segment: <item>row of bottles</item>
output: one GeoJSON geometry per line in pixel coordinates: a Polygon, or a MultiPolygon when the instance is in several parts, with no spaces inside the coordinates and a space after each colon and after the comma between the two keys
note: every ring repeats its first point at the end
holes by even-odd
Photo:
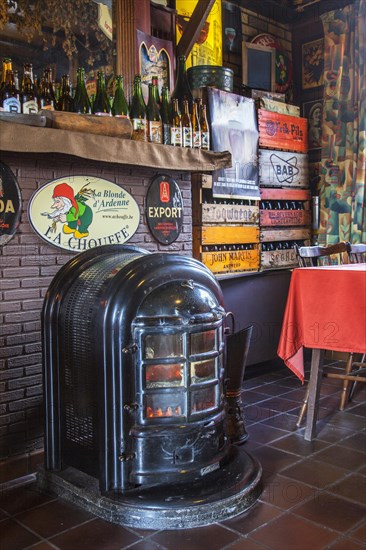
{"type": "Polygon", "coordinates": [[[256,243],[248,243],[246,244],[237,244],[223,245],[225,244],[217,245],[208,245],[202,246],[202,252],[235,252],[240,251],[255,250],[257,247],[256,243]]]}
{"type": "Polygon", "coordinates": [[[262,242],[261,245],[261,249],[264,253],[264,251],[269,251],[286,250],[293,249],[295,245],[300,246],[298,247],[304,246],[304,241],[276,241],[272,242],[262,242]]]}
{"type": "Polygon", "coordinates": [[[265,200],[260,202],[260,209],[263,210],[305,210],[305,205],[303,201],[287,200],[265,200]]]}

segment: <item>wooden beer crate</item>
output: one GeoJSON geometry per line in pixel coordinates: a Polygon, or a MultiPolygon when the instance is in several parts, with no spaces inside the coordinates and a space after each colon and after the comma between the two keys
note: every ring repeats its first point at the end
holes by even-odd
{"type": "Polygon", "coordinates": [[[193,226],[193,245],[205,246],[208,245],[220,245],[247,244],[259,242],[259,226],[221,225],[211,225],[209,226],[193,226]]]}
{"type": "Polygon", "coordinates": [[[310,244],[311,234],[311,227],[291,227],[286,229],[270,228],[261,228],[260,233],[260,241],[261,243],[285,241],[309,241],[310,244]]]}
{"type": "Polygon", "coordinates": [[[251,97],[254,99],[261,98],[265,98],[273,100],[280,102],[285,102],[285,93],[267,91],[254,89],[251,89],[251,97]]]}
{"type": "Polygon", "coordinates": [[[270,202],[275,204],[278,202],[291,204],[300,201],[305,209],[287,209],[281,207],[274,209],[260,209],[260,226],[306,226],[311,224],[311,214],[309,202],[311,197],[310,190],[294,189],[260,188],[261,200],[270,202]]]}
{"type": "Polygon", "coordinates": [[[279,269],[283,268],[286,269],[298,266],[298,262],[294,248],[283,250],[261,251],[260,256],[260,267],[261,271],[265,270],[274,269],[279,269]]]}
{"type": "Polygon", "coordinates": [[[298,117],[300,116],[300,107],[295,105],[291,105],[280,101],[275,101],[274,99],[270,99],[265,97],[261,97],[256,100],[258,107],[269,111],[293,116],[298,117]]]}
{"type": "Polygon", "coordinates": [[[255,248],[248,250],[227,250],[223,247],[218,246],[216,251],[201,252],[198,258],[215,274],[223,274],[255,271],[259,271],[259,245],[256,243],[255,248]]]}
{"type": "Polygon", "coordinates": [[[262,149],[259,150],[259,186],[309,188],[309,173],[308,158],[307,154],[282,151],[262,149]]]}
{"type": "Polygon", "coordinates": [[[271,149],[275,149],[306,153],[308,149],[308,122],[306,118],[296,117],[288,115],[276,113],[259,108],[258,113],[259,139],[259,146],[271,149]]]}

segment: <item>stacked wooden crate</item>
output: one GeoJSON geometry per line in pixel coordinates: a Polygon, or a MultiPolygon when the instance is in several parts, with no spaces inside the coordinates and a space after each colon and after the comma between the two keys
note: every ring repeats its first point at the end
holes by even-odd
{"type": "Polygon", "coordinates": [[[258,201],[252,201],[236,199],[220,199],[212,196],[212,176],[193,174],[192,179],[193,223],[193,254],[195,258],[200,260],[216,275],[233,273],[237,274],[242,272],[259,271],[259,210],[258,201]]]}
{"type": "Polygon", "coordinates": [[[260,227],[260,270],[295,267],[297,263],[294,247],[295,243],[301,245],[308,242],[311,236],[311,223],[310,196],[308,172],[307,143],[307,119],[299,117],[299,108],[294,106],[267,99],[260,99],[258,114],[259,138],[259,177],[261,198],[259,223],[260,227]]]}

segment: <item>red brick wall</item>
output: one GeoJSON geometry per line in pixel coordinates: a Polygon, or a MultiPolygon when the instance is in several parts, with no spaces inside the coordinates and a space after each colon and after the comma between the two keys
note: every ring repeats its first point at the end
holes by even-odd
{"type": "Polygon", "coordinates": [[[1,161],[10,167],[16,177],[21,190],[23,208],[20,227],[12,239],[0,249],[0,459],[42,448],[43,444],[42,385],[40,315],[44,296],[50,282],[62,265],[74,255],[61,249],[48,245],[31,228],[27,215],[28,202],[33,193],[47,182],[64,176],[77,175],[87,175],[98,176],[120,185],[133,196],[140,208],[141,217],[139,228],[128,244],[133,244],[154,251],[176,252],[192,256],[192,216],[190,175],[171,171],[170,175],[177,181],[182,193],[184,204],[184,217],[183,230],[177,241],[166,247],[156,242],[148,230],[144,217],[144,201],[149,184],[157,172],[151,169],[144,169],[85,161],[66,156],[2,154],[1,161]]]}

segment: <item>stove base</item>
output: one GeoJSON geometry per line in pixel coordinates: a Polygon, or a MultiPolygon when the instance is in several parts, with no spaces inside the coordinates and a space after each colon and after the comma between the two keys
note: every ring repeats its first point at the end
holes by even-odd
{"type": "Polygon", "coordinates": [[[52,491],[62,498],[108,521],[129,527],[159,530],[184,529],[203,526],[229,519],[250,509],[259,497],[262,489],[261,485],[262,469],[258,461],[244,451],[242,447],[230,446],[228,463],[222,468],[206,475],[193,483],[181,484],[174,486],[160,486],[145,488],[138,488],[123,494],[119,492],[100,495],[98,480],[73,468],[68,468],[60,472],[40,471],[37,477],[41,488],[52,491]]]}

